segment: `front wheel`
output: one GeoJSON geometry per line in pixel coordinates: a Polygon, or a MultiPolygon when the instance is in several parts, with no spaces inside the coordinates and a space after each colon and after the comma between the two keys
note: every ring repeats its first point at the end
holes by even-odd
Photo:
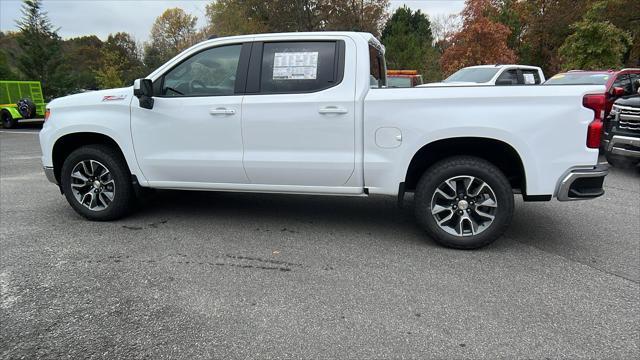
{"type": "Polygon", "coordinates": [[[60,175],[61,185],[66,199],[76,212],[90,220],[101,221],[114,220],[124,216],[130,211],[134,198],[131,176],[125,161],[119,152],[110,147],[101,145],[91,145],[81,147],[73,151],[65,160],[60,175]]]}
{"type": "Polygon", "coordinates": [[[416,188],[416,212],[417,220],[434,240],[444,246],[461,249],[475,249],[488,245],[501,236],[510,224],[514,209],[514,201],[512,189],[508,180],[500,170],[488,161],[474,157],[460,156],[446,159],[437,163],[425,171],[416,188]]]}

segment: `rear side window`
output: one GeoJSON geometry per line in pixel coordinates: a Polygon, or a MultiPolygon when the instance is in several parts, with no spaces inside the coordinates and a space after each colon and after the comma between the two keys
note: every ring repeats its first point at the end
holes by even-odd
{"type": "Polygon", "coordinates": [[[377,48],[371,44],[369,46],[370,76],[370,88],[381,88],[386,86],[386,68],[384,60],[384,56],[382,52],[377,48]]]}
{"type": "Polygon", "coordinates": [[[261,70],[260,93],[299,93],[319,91],[333,86],[339,82],[338,66],[343,65],[338,63],[338,43],[334,41],[328,42],[317,41],[319,42],[284,42],[264,43],[261,70]]]}
{"type": "Polygon", "coordinates": [[[524,69],[526,70],[522,70],[523,80],[523,84],[528,85],[540,84],[541,83],[541,79],[538,71],[534,70],[528,70],[524,69]]]}

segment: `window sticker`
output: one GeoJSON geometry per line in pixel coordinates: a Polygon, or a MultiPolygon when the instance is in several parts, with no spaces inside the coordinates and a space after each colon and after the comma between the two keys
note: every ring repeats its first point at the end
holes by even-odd
{"type": "Polygon", "coordinates": [[[274,54],[273,80],[315,80],[317,75],[318,61],[318,52],[283,52],[274,54]]]}
{"type": "Polygon", "coordinates": [[[524,78],[524,83],[528,85],[530,84],[534,84],[536,83],[535,79],[534,74],[530,73],[525,73],[523,74],[524,78]]]}

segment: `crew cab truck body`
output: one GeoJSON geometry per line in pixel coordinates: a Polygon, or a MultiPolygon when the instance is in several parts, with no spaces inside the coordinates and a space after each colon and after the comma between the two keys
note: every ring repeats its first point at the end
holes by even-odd
{"type": "Polygon", "coordinates": [[[50,115],[40,134],[45,174],[60,188],[75,211],[92,220],[113,220],[126,214],[137,190],[147,188],[365,196],[376,193],[401,197],[407,192],[415,192],[416,216],[432,238],[444,245],[460,248],[474,248],[486,245],[501,235],[511,220],[515,192],[523,194],[525,200],[584,199],[600,196],[606,171],[598,166],[598,146],[588,147],[588,139],[601,133],[592,129],[595,112],[589,108],[589,95],[604,92],[602,86],[524,87],[483,87],[385,88],[384,48],[371,34],[347,32],[271,34],[219,38],[194,45],[131,87],[74,95],[50,102],[50,115]]]}

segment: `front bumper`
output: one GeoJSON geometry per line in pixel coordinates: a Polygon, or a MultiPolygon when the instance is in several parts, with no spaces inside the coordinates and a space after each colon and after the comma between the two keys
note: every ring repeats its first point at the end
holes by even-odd
{"type": "Polygon", "coordinates": [[[53,167],[45,167],[47,166],[43,167],[46,178],[52,183],[58,185],[58,182],[55,176],[54,169],[53,167]]]}
{"type": "Polygon", "coordinates": [[[604,180],[608,173],[608,167],[603,165],[599,165],[592,169],[574,169],[568,172],[567,174],[560,183],[557,193],[557,200],[562,201],[583,200],[596,198],[604,194],[603,184],[604,180]]]}
{"type": "Polygon", "coordinates": [[[606,144],[606,149],[610,154],[625,156],[625,157],[640,158],[640,138],[628,136],[614,135],[606,144]]]}

